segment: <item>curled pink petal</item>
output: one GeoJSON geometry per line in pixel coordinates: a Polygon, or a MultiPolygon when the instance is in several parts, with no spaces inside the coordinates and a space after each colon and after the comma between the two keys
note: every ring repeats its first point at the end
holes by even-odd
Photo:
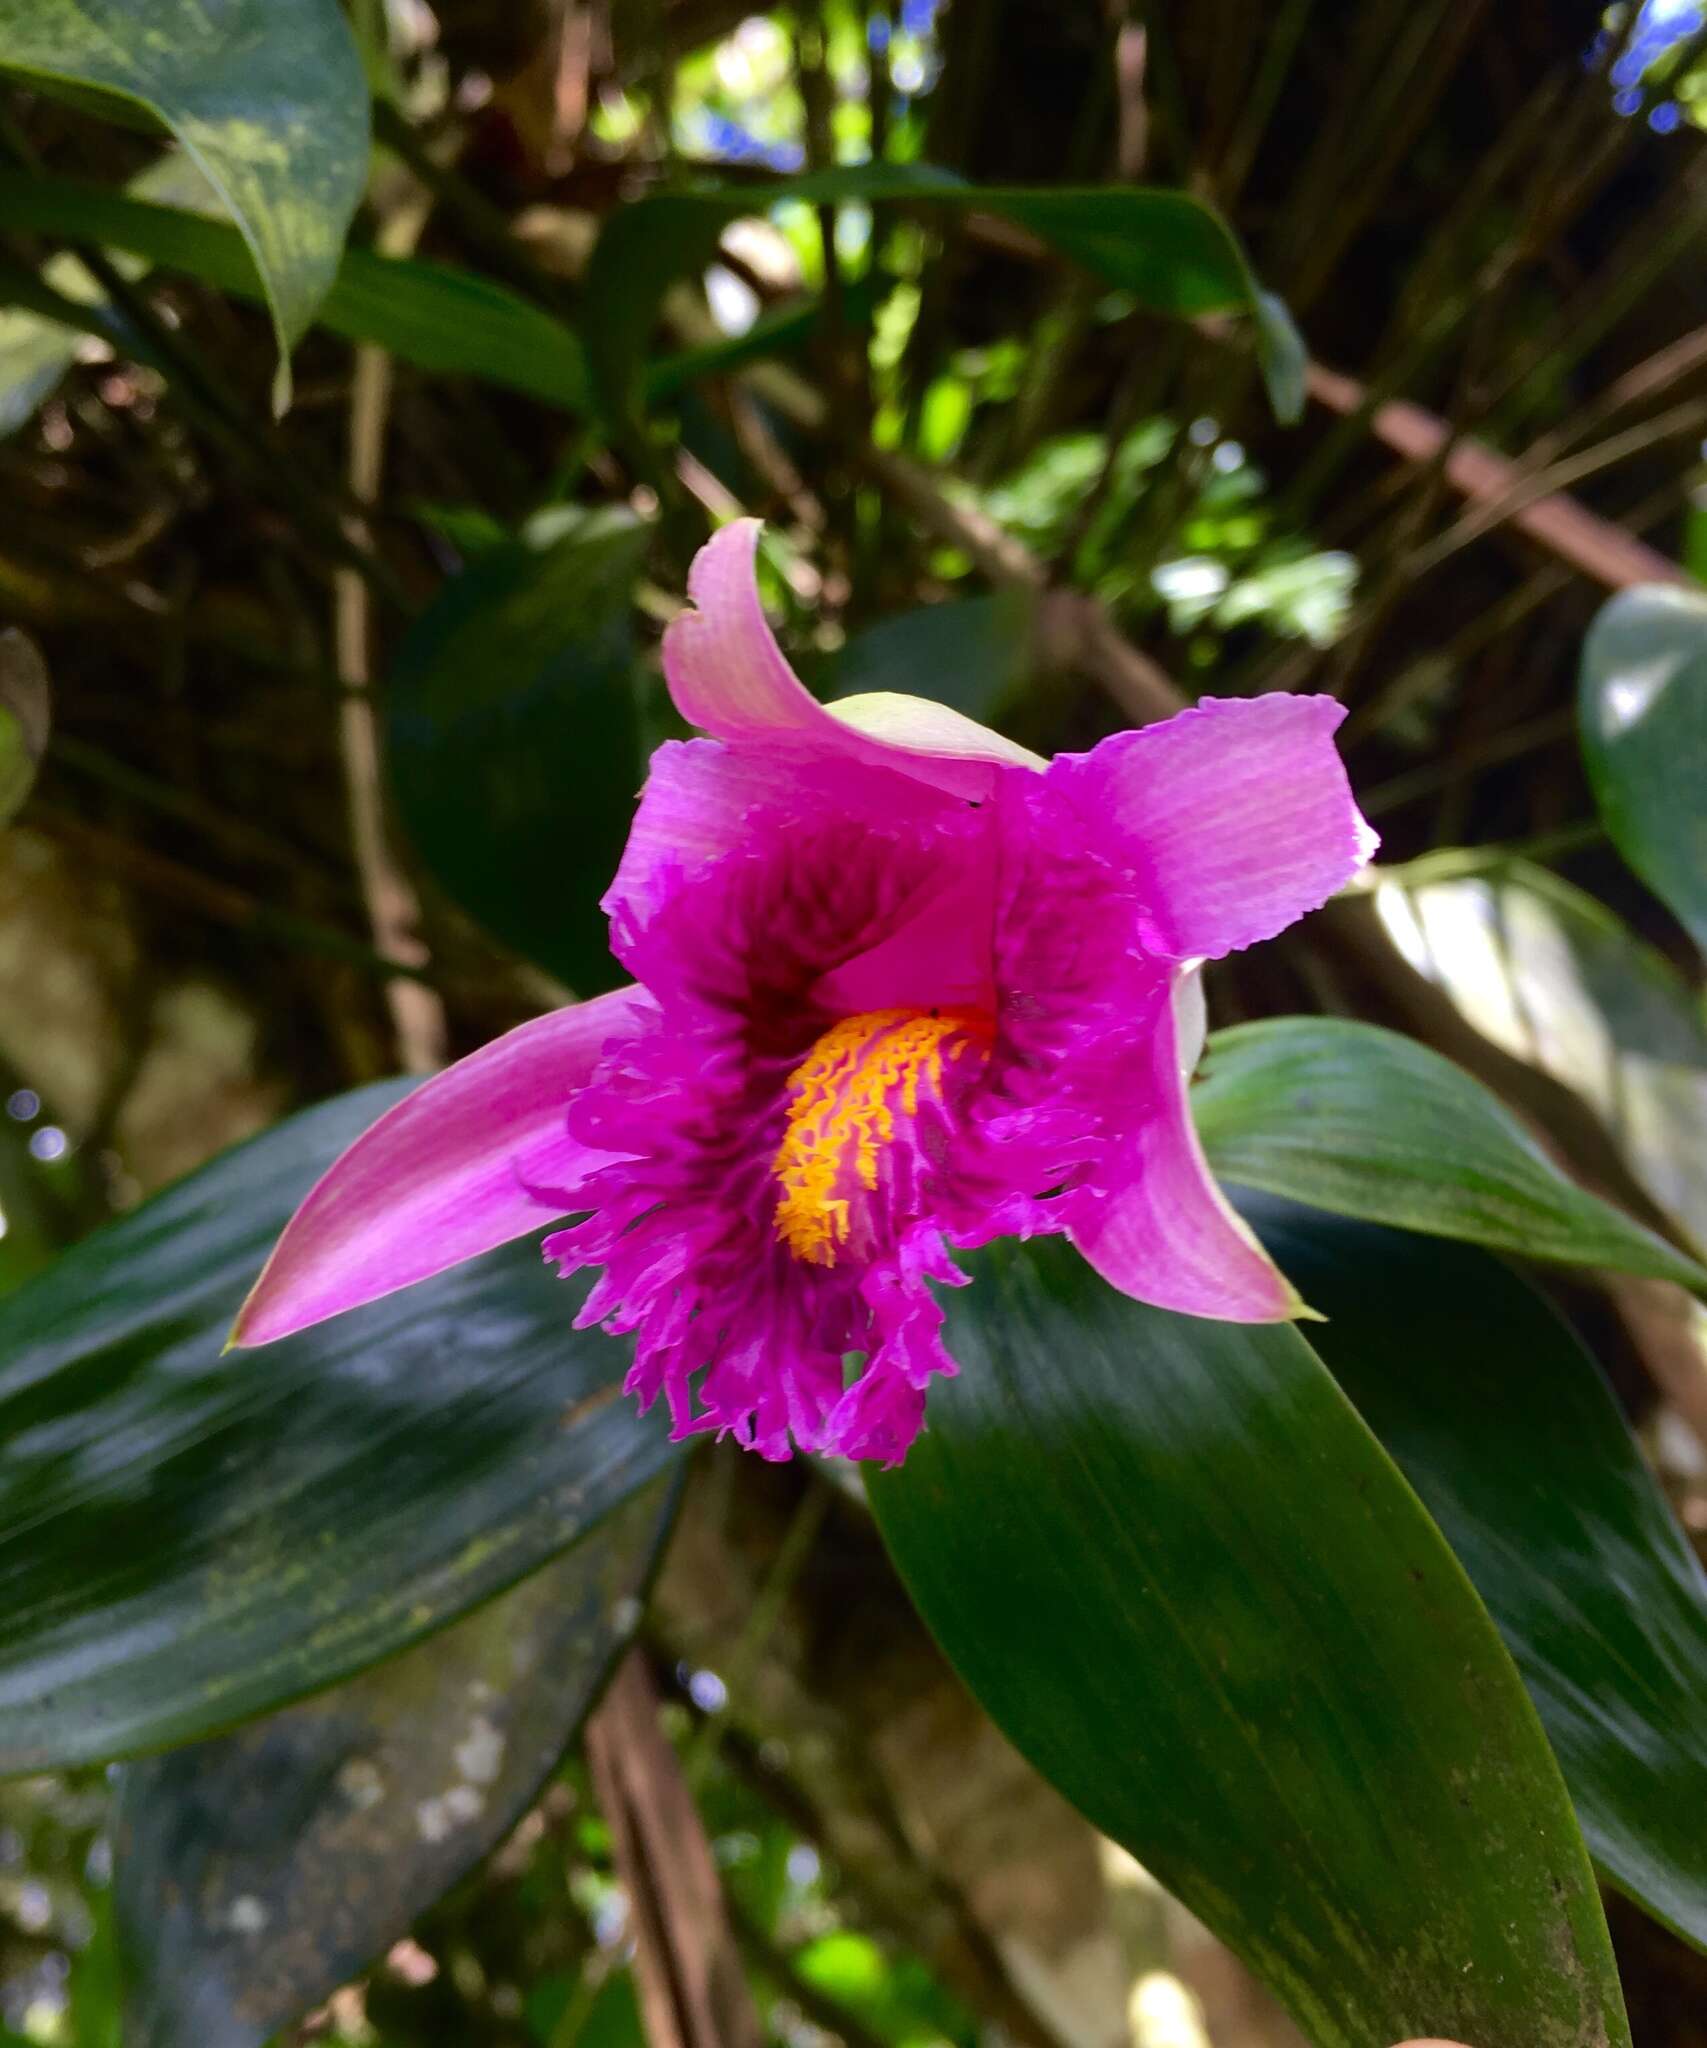
{"type": "Polygon", "coordinates": [[[571,1138],[566,1118],[571,1097],[585,1084],[608,1041],[645,1028],[654,1013],[649,997],[632,987],[565,1008],[522,1025],[429,1079],[381,1118],[328,1169],[294,1215],[238,1316],[231,1342],[244,1346],[270,1342],[423,1279],[547,1223],[573,1206],[569,1197],[587,1173],[607,1163],[610,1155],[571,1138]]]}
{"type": "Polygon", "coordinates": [[[737,747],[789,748],[894,770],[954,795],[981,799],[1005,768],[1040,769],[1039,758],[943,705],[878,693],[827,710],[810,695],[783,656],[765,617],[753,570],[761,522],[742,518],[723,528],[697,555],[690,569],[688,589],[693,608],[678,616],[665,631],[663,653],[666,678],[677,709],[690,724],[737,747]]]}
{"type": "Polygon", "coordinates": [[[1153,950],[1173,959],[1214,958],[1272,936],[1334,895],[1370,857],[1379,841],[1357,810],[1333,737],[1345,710],[1331,698],[1276,693],[1249,699],[1207,700],[1162,723],[1114,736],[1086,755],[1056,757],[1048,775],[1080,812],[1091,840],[1131,863],[1148,896],[1144,937],[1153,950]]]}
{"type": "Polygon", "coordinates": [[[1231,1207],[1210,1172],[1195,1133],[1188,1102],[1189,1073],[1202,1046],[1202,1004],[1195,973],[1176,982],[1172,1003],[1160,1006],[1145,1069],[1128,1083],[1140,1103],[1128,1122],[1129,1137],[1105,1164],[1103,1185],[1085,1189],[1069,1201],[1069,1236],[1087,1260],[1115,1288],[1152,1306],[1235,1322],[1263,1323],[1287,1320],[1309,1313],[1248,1227],[1231,1207]]]}

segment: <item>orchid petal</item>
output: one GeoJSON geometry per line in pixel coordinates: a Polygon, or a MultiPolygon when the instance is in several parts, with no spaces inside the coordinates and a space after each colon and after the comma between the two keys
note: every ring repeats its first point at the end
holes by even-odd
{"type": "Polygon", "coordinates": [[[620,940],[627,929],[640,930],[677,891],[727,855],[752,846],[754,815],[765,812],[802,817],[834,815],[889,830],[906,823],[923,825],[961,807],[941,791],[862,762],[807,755],[795,749],[728,745],[708,738],[666,743],[656,751],[617,873],[602,902],[620,940]]]}
{"type": "Polygon", "coordinates": [[[1345,713],[1332,698],[1275,693],[1250,699],[1207,700],[1159,724],[1113,736],[1086,755],[1056,757],[1049,774],[1098,835],[1119,841],[1121,856],[1145,881],[1151,910],[1144,943],[1169,959],[1214,958],[1270,937],[1324,902],[1367,862],[1379,841],[1357,809],[1332,735],[1345,713]]]}
{"type": "Polygon", "coordinates": [[[1277,1322],[1311,1314],[1221,1192],[1205,1161],[1191,1117],[1187,1085],[1202,1043],[1202,997],[1198,973],[1178,977],[1171,1002],[1162,1006],[1150,1047],[1153,1063],[1147,1080],[1153,1095],[1149,1114],[1139,1121],[1118,1162],[1121,1184],[1074,1197],[1069,1235],[1089,1264],[1112,1285],[1141,1302],[1173,1311],[1245,1323],[1277,1322]]]}
{"type": "Polygon", "coordinates": [[[812,697],[787,663],[765,618],[753,568],[761,522],[742,518],[725,527],[694,557],[687,588],[693,605],[666,628],[662,652],[666,677],[675,706],[690,724],[733,745],[795,746],[820,755],[887,768],[958,796],[981,800],[1005,768],[1039,768],[1038,758],[945,706],[878,693],[827,710],[812,697]]]}
{"type": "Polygon", "coordinates": [[[1041,772],[1049,765],[1043,757],[997,733],[955,709],[929,698],[905,693],[884,691],[861,693],[841,698],[824,707],[832,718],[884,746],[917,755],[983,761],[1041,772]]]}
{"type": "Polygon", "coordinates": [[[993,1013],[997,1003],[993,938],[996,878],[993,864],[973,866],[950,880],[878,944],[838,965],[814,984],[810,995],[817,1008],[833,1015],[898,1008],[925,1010],[935,1005],[962,1006],[993,1013]]]}
{"type": "Polygon", "coordinates": [[[325,1173],[292,1217],[238,1317],[231,1342],[244,1346],[268,1343],[430,1276],[534,1229],[570,1209],[576,1183],[612,1156],[571,1139],[565,1119],[570,1096],[587,1083],[606,1043],[647,1028],[656,1012],[643,991],[624,989],[551,1013],[509,1032],[426,1081],[375,1123],[325,1173]]]}

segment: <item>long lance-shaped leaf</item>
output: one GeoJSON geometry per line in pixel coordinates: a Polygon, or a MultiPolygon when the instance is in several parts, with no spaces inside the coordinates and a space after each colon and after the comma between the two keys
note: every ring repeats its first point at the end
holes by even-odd
{"type": "Polygon", "coordinates": [[[1604,1875],[1695,1945],[1707,1948],[1707,1839],[1698,1823],[1707,1806],[1707,1580],[1644,1461],[1594,1360],[1536,1291],[1486,1253],[1333,1217],[1263,1197],[1244,1198],[1248,1217],[1328,1321],[1311,1333],[1324,1360],[1432,1511],[1481,1593],[1520,1667],[1563,1769],[1589,1846],[1604,1875]]]}
{"type": "Polygon", "coordinates": [[[581,1290],[551,1278],[526,1240],[261,1352],[220,1354],[232,1317],[283,1224],[320,1171],[402,1091],[388,1082],[322,1103],[241,1146],[82,1242],[0,1306],[0,1773],[30,1771],[145,1751],[208,1736],[349,1676],[448,1623],[574,1543],[676,1457],[658,1417],[642,1421],[619,1391],[627,1347],[571,1325],[581,1290]]]}
{"type": "Polygon", "coordinates": [[[1320,2048],[1369,2048],[1429,2036],[1513,2048],[1576,2048],[1628,2039],[1600,1901],[1563,1782],[1519,1676],[1475,1590],[1414,1494],[1297,1331],[1174,1317],[1114,1294],[1058,1239],[981,1252],[974,1284],[951,1303],[947,1336],[962,1373],[932,1391],[930,1425],[901,1468],[870,1487],[881,1529],[927,1622],[998,1726],[1098,1826],[1123,1844],[1270,1982],[1320,2048]]]}
{"type": "Polygon", "coordinates": [[[1282,420],[1296,419],[1303,406],[1304,350],[1283,305],[1258,285],[1235,235],[1218,213],[1187,193],[1146,188],[1020,188],[971,185],[929,166],[904,167],[878,163],[810,174],[769,184],[654,194],[609,216],[587,273],[587,295],[598,314],[587,333],[590,370],[601,401],[611,422],[626,426],[634,420],[643,388],[647,344],[660,301],[672,281],[705,266],[730,222],[785,200],[822,204],[883,200],[957,211],[976,210],[1005,217],[1156,311],[1186,317],[1240,312],[1252,316],[1272,402],[1282,420]]]}
{"type": "Polygon", "coordinates": [[[1541,1260],[1623,1270],[1707,1291],[1707,1268],[1564,1176],[1492,1093],[1452,1063],[1400,1034],[1345,1020],[1285,1018],[1225,1030],[1210,1038],[1204,1078],[1193,1091],[1193,1110],[1206,1151],[1219,1176],[1341,1213],[1467,1241],[1541,1260]]]}
{"type": "MultiPolygon", "coordinates": [[[[501,284],[453,266],[421,259],[391,258],[355,247],[346,251],[315,318],[334,333],[383,346],[403,361],[435,374],[472,376],[573,411],[585,410],[588,391],[580,346],[572,331],[501,284]]],[[[188,210],[151,203],[76,180],[0,171],[0,219],[41,233],[120,249],[242,297],[261,298],[263,289],[251,258],[237,230],[188,210]]]]}

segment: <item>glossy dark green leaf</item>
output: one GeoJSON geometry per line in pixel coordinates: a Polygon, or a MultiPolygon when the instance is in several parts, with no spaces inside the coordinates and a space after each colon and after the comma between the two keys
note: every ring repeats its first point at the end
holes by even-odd
{"type": "Polygon", "coordinates": [[[51,720],[50,686],[46,665],[35,642],[16,628],[0,630],[0,826],[4,826],[21,806],[32,787],[47,745],[51,720]]]}
{"type": "Polygon", "coordinates": [[[1030,591],[1016,589],[918,607],[882,620],[850,637],[841,649],[809,671],[810,681],[829,699],[875,691],[891,691],[934,699],[984,723],[994,723],[1024,684],[1030,662],[1034,601],[1030,591]]]}
{"type": "Polygon", "coordinates": [[[0,67],[36,80],[94,88],[148,111],[170,129],[213,184],[253,257],[278,336],[281,360],[274,398],[281,411],[289,396],[288,349],[306,328],[336,274],[343,241],[367,177],[368,101],[361,65],[345,18],[335,0],[129,0],[0,0],[0,67]]]}
{"type": "Polygon", "coordinates": [[[519,539],[485,551],[451,582],[411,629],[394,662],[386,694],[388,759],[401,815],[425,864],[458,901],[493,932],[585,995],[617,981],[599,899],[618,865],[642,776],[631,617],[632,582],[649,538],[648,530],[620,512],[586,518],[539,547],[519,539]]]}
{"type": "MultiPolygon", "coordinates": [[[[342,336],[383,346],[402,361],[436,374],[472,376],[571,410],[584,410],[587,400],[586,375],[579,344],[571,330],[501,285],[457,267],[420,259],[389,258],[353,247],[345,252],[330,290],[314,314],[319,323],[342,336]]],[[[253,262],[236,230],[177,207],[154,204],[76,181],[0,170],[0,219],[37,232],[121,249],[239,296],[259,298],[262,291],[253,262]]]]}
{"type": "Polygon", "coordinates": [[[1601,608],[1583,645],[1579,686],[1579,727],[1586,766],[1606,828],[1631,866],[1668,905],[1707,954],[1707,621],[1707,595],[1667,585],[1626,588],[1601,608]]]}
{"type": "Polygon", "coordinates": [[[1220,313],[1252,314],[1274,408],[1283,419],[1295,418],[1302,404],[1301,345],[1283,307],[1257,285],[1241,247],[1222,217],[1186,193],[1144,188],[1016,188],[967,185],[932,167],[871,163],[754,186],[657,193],[613,213],[604,226],[587,275],[587,297],[599,314],[587,331],[589,365],[602,405],[613,423],[634,420],[644,384],[647,347],[659,302],[674,279],[705,267],[730,222],[783,200],[825,203],[889,200],[994,213],[1024,227],[1107,282],[1128,291],[1154,310],[1187,318],[1220,313]]]}
{"type": "Polygon", "coordinates": [[[130,1988],[128,2038],[138,2048],[254,2048],[330,1994],[406,1933],[417,1917],[505,1837],[563,1753],[639,1617],[641,1595],[670,1516],[674,1492],[650,1489],[612,1514],[574,1550],[434,1639],[340,1687],[211,1743],[193,1745],[123,1769],[115,1819],[115,1896],[130,1988]]]}
{"type": "Polygon", "coordinates": [[[1211,1038],[1203,1077],[1191,1092],[1199,1134],[1217,1175],[1328,1210],[1567,1264],[1607,1267],[1666,1279],[1707,1291],[1707,1270],[1561,1174],[1496,1097],[1458,1067],[1415,1041],[1373,1026],[1340,1019],[1284,1018],[1228,1029],[1211,1038]]]}
{"type": "Polygon", "coordinates": [[[1605,1876],[1692,1942],[1707,1947],[1707,1838],[1698,1822],[1707,1805],[1707,1581],[1642,1458],[1594,1360],[1534,1289],[1486,1254],[1253,1197],[1244,1206],[1272,1251],[1330,1320],[1312,1333],[1321,1356],[1423,1498],[1482,1594],[1523,1674],[1564,1772],[1587,1842],[1605,1876]]]}
{"type": "Polygon", "coordinates": [[[1504,1051],[1533,1065],[1582,1097],[1598,1113],[1638,1182],[1696,1247],[1707,1249],[1707,1023],[1699,1003],[1669,964],[1594,899],[1539,868],[1515,861],[1488,873],[1455,875],[1444,859],[1411,864],[1376,891],[1379,917],[1406,960],[1445,992],[1468,1022],[1504,1051]]]}
{"type": "Polygon", "coordinates": [[[141,1752],[213,1734],[347,1677],[456,1618],[569,1546],[674,1458],[658,1418],[640,1420],[619,1390],[626,1346],[570,1327],[582,1290],[552,1278],[527,1240],[262,1351],[220,1354],[235,1311],[284,1221],[319,1173],[405,1085],[387,1082],[327,1102],[246,1143],[87,1239],[0,1304],[0,1772],[23,1772],[141,1752]]]}
{"type": "Polygon", "coordinates": [[[962,1374],[932,1388],[929,1426],[900,1470],[875,1477],[870,1490],[881,1529],[928,1624],[996,1723],[1067,1796],[1233,1946],[1286,2002],[1318,2048],[1374,2048],[1420,2036],[1530,2048],[1628,2041],[1599,1898],[1561,1777],[1509,1655],[1442,1536],[1298,1331],[1175,1317],[1120,1297],[1054,1239],[993,1247],[973,1259],[974,1283],[948,1303],[948,1340],[962,1374]]]}

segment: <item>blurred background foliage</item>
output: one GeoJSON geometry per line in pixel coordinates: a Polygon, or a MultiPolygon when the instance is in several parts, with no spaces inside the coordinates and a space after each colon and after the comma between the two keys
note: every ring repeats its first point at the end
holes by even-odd
{"type": "MultiPolygon", "coordinates": [[[[489,280],[387,358],[355,263],[293,357],[294,402],[277,420],[267,311],[23,202],[63,178],[206,209],[207,190],[148,123],[19,81],[0,94],[0,609],[45,651],[54,741],[28,651],[0,649],[0,806],[23,805],[0,843],[0,1290],[13,1288],[96,1223],[303,1102],[465,1049],[551,1001],[613,980],[596,911],[648,749],[674,729],[651,651],[707,522],[747,509],[767,518],[766,589],[815,688],[933,693],[1043,749],[1074,748],[1204,690],[1329,689],[1346,701],[1352,778],[1385,838],[1383,886],[1211,976],[1218,1022],[1318,1009],[1403,1025],[1495,1084],[1591,1182],[1706,1235],[1707,1034],[1686,911],[1644,888],[1609,845],[1578,748],[1578,649],[1608,593],[1707,576],[1706,25],[1679,0],[1602,11],[1541,0],[835,0],[761,12],[714,0],[353,0],[349,17],[378,111],[353,244],[489,280]],[[1309,341],[1302,420],[1282,425],[1266,402],[1243,321],[1170,319],[998,207],[768,198],[763,178],[869,163],[929,164],[996,187],[1157,182],[1220,208],[1309,341]],[[753,184],[752,206],[638,320],[645,418],[599,408],[560,324],[614,331],[628,279],[587,261],[612,210],[706,168],[753,184]]],[[[1251,2048],[1297,2038],[1238,1965],[1030,1775],[946,1675],[862,1516],[822,1476],[702,1460],[648,1622],[647,1648],[767,2037],[790,2047],[1009,2040],[1251,2048]]],[[[294,2036],[378,2048],[441,2042],[597,2048],[641,2039],[610,1829],[579,1758],[561,1767],[498,1851],[294,2036]]],[[[92,1774],[0,1786],[0,2042],[102,2048],[120,2039],[108,1799],[92,1774]]],[[[1701,1331],[1656,1282],[1565,1288],[1695,1536],[1707,1530],[1701,1331]]],[[[1616,1902],[1613,1927],[1641,2048],[1707,2042],[1707,1964],[1616,1902]]]]}

